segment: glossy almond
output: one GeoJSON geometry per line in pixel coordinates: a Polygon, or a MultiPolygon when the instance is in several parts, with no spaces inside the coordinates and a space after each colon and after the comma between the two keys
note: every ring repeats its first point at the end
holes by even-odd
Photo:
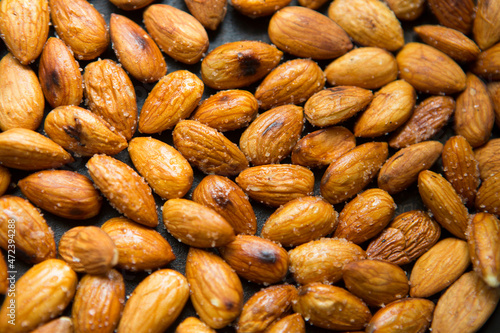
{"type": "Polygon", "coordinates": [[[451,2],[447,0],[428,0],[429,6],[433,14],[437,18],[441,25],[455,29],[467,35],[471,31],[474,18],[475,5],[473,0],[458,0],[451,2]]]}
{"type": "Polygon", "coordinates": [[[11,174],[8,168],[1,166],[0,167],[0,196],[1,196],[6,193],[7,190],[10,185],[11,181],[11,174]]]}
{"type": "Polygon", "coordinates": [[[487,85],[488,94],[489,94],[493,107],[495,114],[495,122],[499,127],[500,123],[500,82],[488,82],[487,85]]]}
{"type": "Polygon", "coordinates": [[[421,16],[424,11],[426,7],[425,4],[426,4],[425,0],[386,0],[387,4],[394,13],[399,20],[407,20],[409,21],[414,20],[421,16]]]}
{"type": "Polygon", "coordinates": [[[196,317],[189,317],[185,319],[176,327],[175,333],[216,333],[216,331],[211,328],[199,319],[196,317]]]}
{"type": "Polygon", "coordinates": [[[481,184],[476,195],[475,206],[477,210],[494,214],[498,216],[500,212],[500,198],[496,194],[500,189],[500,174],[496,173],[485,180],[481,184]]]}
{"type": "Polygon", "coordinates": [[[206,28],[212,30],[216,30],[225,18],[227,10],[227,0],[186,0],[185,2],[188,9],[191,14],[206,28]]]}
{"type": "Polygon", "coordinates": [[[497,19],[500,14],[500,5],[498,2],[485,0],[478,0],[474,19],[472,32],[473,32],[474,39],[482,50],[486,50],[500,40],[500,21],[497,19]]]}
{"type": "Polygon", "coordinates": [[[58,318],[53,320],[52,320],[45,324],[39,327],[30,333],[72,333],[74,332],[72,319],[70,317],[62,316],[58,318]]]}
{"type": "Polygon", "coordinates": [[[111,4],[112,3],[119,8],[128,11],[130,11],[142,8],[148,5],[154,1],[155,0],[110,0],[111,4]]]}
{"type": "Polygon", "coordinates": [[[290,4],[291,0],[273,0],[269,1],[263,0],[235,0],[231,2],[232,6],[238,11],[244,15],[254,18],[266,16],[271,15],[281,8],[285,7],[290,4]]]}
{"type": "Polygon", "coordinates": [[[303,317],[298,312],[293,314],[289,315],[282,318],[268,326],[264,333],[305,333],[305,323],[303,317]]]}
{"type": "Polygon", "coordinates": [[[472,65],[471,70],[473,73],[485,79],[492,80],[500,81],[500,42],[491,47],[487,50],[480,53],[475,63],[472,65]]]}
{"type": "Polygon", "coordinates": [[[480,175],[480,176],[483,181],[500,171],[500,156],[497,151],[500,151],[500,139],[491,139],[484,145],[478,148],[474,149],[474,156],[476,161],[477,159],[480,175]]]}

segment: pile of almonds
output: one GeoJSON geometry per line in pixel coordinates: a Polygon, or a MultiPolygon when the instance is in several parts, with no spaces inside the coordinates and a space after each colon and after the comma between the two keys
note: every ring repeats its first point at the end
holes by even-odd
{"type": "Polygon", "coordinates": [[[0,35],[3,40],[0,67],[0,248],[0,292],[5,294],[0,312],[0,332],[216,332],[304,332],[308,331],[381,332],[478,332],[496,309],[500,296],[500,138],[494,138],[500,124],[500,2],[491,0],[298,0],[298,4],[287,0],[189,0],[174,5],[146,0],[1,0],[0,5],[0,35]],[[227,29],[246,29],[239,21],[266,25],[266,39],[228,40],[215,47],[209,44],[227,29]],[[104,18],[96,4],[113,12],[104,18]],[[415,24],[425,16],[434,24],[415,24]],[[410,206],[396,206],[406,200],[410,206]]]}

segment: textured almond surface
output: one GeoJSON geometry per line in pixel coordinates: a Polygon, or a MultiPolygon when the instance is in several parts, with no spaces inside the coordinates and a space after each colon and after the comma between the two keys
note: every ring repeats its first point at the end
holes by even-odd
{"type": "Polygon", "coordinates": [[[227,10],[227,0],[187,0],[185,2],[191,14],[206,28],[212,30],[216,30],[217,28],[225,18],[227,10]]]}
{"type": "Polygon", "coordinates": [[[471,31],[474,18],[475,5],[473,0],[461,0],[452,2],[445,0],[428,0],[429,6],[441,25],[455,29],[467,35],[471,31]]]}
{"type": "Polygon", "coordinates": [[[481,180],[485,180],[500,171],[500,155],[496,152],[500,151],[500,139],[491,139],[484,145],[474,150],[474,156],[478,163],[481,180]]]}
{"type": "Polygon", "coordinates": [[[472,72],[481,77],[490,80],[500,80],[500,70],[499,72],[500,64],[500,43],[498,43],[486,50],[480,53],[476,61],[473,65],[471,69],[472,72]]]}

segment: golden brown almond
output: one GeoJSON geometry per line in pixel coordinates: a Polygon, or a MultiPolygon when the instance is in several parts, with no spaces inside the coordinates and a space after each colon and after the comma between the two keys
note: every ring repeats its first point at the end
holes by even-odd
{"type": "Polygon", "coordinates": [[[471,262],[467,242],[454,238],[446,238],[436,244],[416,261],[412,269],[410,277],[410,293],[411,297],[429,297],[441,291],[450,285],[463,274],[471,262]]]}
{"type": "Polygon", "coordinates": [[[377,89],[395,80],[398,75],[398,66],[395,57],[389,52],[381,48],[375,47],[359,47],[336,59],[327,66],[324,71],[329,84],[340,86],[354,86],[367,89],[377,89]]]}
{"type": "Polygon", "coordinates": [[[330,284],[338,282],[342,277],[342,270],[345,264],[366,258],[365,251],[357,245],[345,239],[331,238],[322,238],[319,240],[310,242],[300,245],[289,251],[290,267],[290,271],[293,275],[294,280],[300,284],[305,284],[315,282],[320,282],[330,284]]]}
{"type": "Polygon", "coordinates": [[[107,221],[100,227],[110,236],[118,251],[118,263],[115,267],[131,271],[150,270],[157,269],[165,266],[176,258],[168,241],[155,230],[149,228],[122,217],[117,217],[107,221]]]}
{"type": "Polygon", "coordinates": [[[5,295],[7,292],[9,288],[8,271],[7,265],[3,254],[0,254],[0,294],[5,295]]]}
{"type": "Polygon", "coordinates": [[[495,122],[499,127],[500,125],[500,82],[488,82],[487,85],[488,94],[489,94],[493,107],[495,114],[495,122]]]}
{"type": "Polygon", "coordinates": [[[198,20],[186,12],[169,5],[161,4],[155,4],[148,7],[144,12],[143,16],[145,25],[147,30],[158,45],[165,53],[174,59],[186,64],[195,64],[201,59],[208,48],[209,44],[208,36],[204,28],[198,20]]]}
{"type": "Polygon", "coordinates": [[[131,81],[124,69],[112,60],[106,59],[96,61],[91,63],[86,66],[83,76],[85,87],[84,91],[86,98],[86,103],[91,111],[100,116],[112,126],[112,128],[121,134],[129,141],[135,132],[137,121],[137,107],[135,90],[131,81]]]}
{"type": "Polygon", "coordinates": [[[398,332],[402,329],[408,332],[425,332],[429,327],[432,320],[432,316],[435,306],[433,302],[429,300],[421,298],[406,298],[406,299],[395,301],[378,310],[373,316],[366,329],[366,333],[381,333],[398,332]]]}
{"type": "Polygon", "coordinates": [[[344,206],[339,216],[339,222],[333,237],[344,238],[356,244],[359,244],[373,237],[382,231],[392,219],[396,208],[394,200],[386,191],[379,189],[369,189],[364,192],[359,194],[352,200],[344,206]]]}
{"type": "Polygon", "coordinates": [[[94,226],[81,226],[70,229],[63,234],[59,242],[59,254],[75,271],[80,273],[84,272],[90,274],[104,274],[117,264],[118,260],[118,251],[113,241],[108,234],[98,227],[94,226]]]}
{"type": "Polygon", "coordinates": [[[459,31],[467,35],[471,31],[475,12],[475,5],[473,0],[456,0],[452,1],[444,0],[428,0],[430,8],[440,23],[442,25],[459,31]]]}
{"type": "Polygon", "coordinates": [[[7,190],[10,184],[11,180],[11,174],[8,168],[6,168],[2,166],[0,166],[0,196],[2,196],[7,190]]]}
{"type": "Polygon", "coordinates": [[[305,333],[305,323],[303,318],[301,314],[295,313],[282,318],[269,325],[267,329],[263,332],[268,333],[305,333]]]}
{"type": "Polygon", "coordinates": [[[332,163],[327,168],[321,180],[320,190],[323,197],[332,204],[336,204],[344,201],[352,197],[361,191],[377,174],[388,155],[388,145],[384,142],[369,142],[358,146],[347,152],[332,163]]]}
{"type": "Polygon", "coordinates": [[[74,53],[77,59],[88,60],[96,58],[106,50],[109,44],[109,31],[105,20],[99,11],[86,0],[49,0],[50,5],[51,19],[57,34],[74,53]]]}
{"type": "Polygon", "coordinates": [[[292,163],[308,167],[324,167],[334,162],[345,153],[354,148],[356,144],[356,140],[354,136],[349,130],[344,127],[338,126],[334,126],[309,133],[297,142],[297,143],[293,148],[291,156],[292,163]]]}
{"type": "Polygon", "coordinates": [[[86,274],[79,282],[73,303],[72,310],[72,316],[75,333],[85,333],[89,332],[102,333],[112,333],[118,324],[125,302],[125,284],[122,276],[117,270],[111,270],[104,275],[94,275],[86,274]]]}
{"type": "Polygon", "coordinates": [[[384,163],[378,175],[378,186],[390,194],[394,194],[402,191],[418,180],[418,173],[424,170],[430,169],[440,156],[444,146],[438,141],[425,141],[423,142],[414,144],[402,149],[398,151],[384,163]]]}
{"type": "Polygon", "coordinates": [[[453,59],[459,62],[469,62],[475,60],[481,52],[479,48],[474,42],[461,32],[457,30],[437,25],[422,25],[414,28],[414,30],[423,41],[448,55],[453,59]]]}
{"type": "Polygon", "coordinates": [[[454,120],[454,130],[457,135],[462,135],[469,142],[472,147],[477,147],[486,143],[489,139],[495,120],[495,114],[493,109],[493,105],[490,98],[485,84],[478,77],[471,73],[467,73],[466,89],[458,96],[456,104],[456,110],[454,120]]]}
{"type": "Polygon", "coordinates": [[[452,97],[442,96],[432,96],[421,102],[414,110],[412,115],[406,123],[396,130],[390,139],[389,144],[391,148],[401,148],[430,139],[444,127],[455,110],[455,102],[452,97]]]}
{"type": "Polygon", "coordinates": [[[399,70],[399,77],[409,83],[418,91],[433,94],[450,94],[460,92],[466,88],[466,75],[457,63],[444,53],[428,45],[419,43],[412,42],[405,45],[399,53],[396,58],[399,70]]]}
{"type": "Polygon", "coordinates": [[[157,133],[168,129],[172,129],[179,121],[188,117],[197,106],[202,96],[204,88],[203,82],[194,74],[185,70],[178,70],[163,77],[155,86],[146,99],[140,113],[139,122],[139,131],[142,133],[157,133]]]}
{"type": "Polygon", "coordinates": [[[234,0],[230,2],[234,8],[238,11],[244,15],[254,18],[266,16],[271,15],[280,9],[288,5],[292,1],[288,0],[273,0],[269,1],[265,0],[234,0]]]}
{"type": "Polygon", "coordinates": [[[326,16],[312,9],[296,6],[289,6],[280,10],[274,14],[269,23],[268,32],[271,42],[284,51],[301,58],[324,59],[331,59],[336,58],[344,54],[351,49],[353,45],[347,33],[336,23],[326,16]]]}
{"type": "Polygon", "coordinates": [[[394,13],[397,18],[401,20],[407,20],[409,21],[414,20],[421,16],[425,8],[425,0],[386,0],[387,4],[394,13]]]}
{"type": "Polygon", "coordinates": [[[272,241],[253,235],[238,235],[234,240],[219,249],[222,257],[235,271],[238,275],[247,280],[256,283],[268,285],[283,280],[288,271],[288,255],[286,250],[272,241]]]}
{"type": "Polygon", "coordinates": [[[261,290],[252,295],[245,304],[238,321],[236,330],[238,333],[251,332],[262,332],[268,328],[272,322],[276,320],[291,310],[293,302],[297,301],[297,289],[292,285],[283,284],[269,287],[261,290]]]}
{"type": "Polygon", "coordinates": [[[170,269],[157,270],[140,282],[137,286],[126,303],[118,328],[117,332],[121,333],[146,331],[152,333],[160,333],[166,331],[169,326],[175,321],[180,314],[189,297],[189,286],[186,278],[178,272],[170,269]]]}
{"type": "Polygon", "coordinates": [[[15,292],[6,296],[0,311],[0,330],[3,332],[10,332],[14,333],[29,332],[59,315],[63,312],[72,299],[75,292],[78,279],[76,274],[64,261],[56,259],[48,259],[30,268],[15,284],[15,292]],[[15,303],[15,323],[18,325],[12,325],[9,316],[10,311],[8,305],[15,303]]]}
{"type": "Polygon", "coordinates": [[[113,49],[119,61],[130,74],[139,81],[148,83],[157,81],[167,73],[167,65],[161,51],[151,37],[138,24],[124,16],[112,13],[110,20],[110,34],[113,45],[113,49]]]}
{"type": "Polygon", "coordinates": [[[92,181],[86,177],[76,172],[64,170],[46,170],[34,173],[20,180],[18,185],[23,195],[36,205],[45,210],[53,214],[64,218],[80,220],[91,218],[99,214],[102,204],[102,198],[99,193],[94,187],[92,181]]]}
{"type": "Polygon", "coordinates": [[[174,237],[185,244],[197,247],[216,247],[223,246],[231,242],[235,239],[234,231],[230,224],[221,216],[216,212],[210,208],[193,201],[185,199],[170,199],[163,205],[162,210],[163,222],[168,232],[174,237]]]}
{"type": "Polygon", "coordinates": [[[199,317],[212,328],[217,329],[225,327],[240,315],[243,305],[243,291],[241,283],[238,276],[227,263],[215,254],[191,247],[189,250],[186,262],[186,276],[190,286],[191,294],[191,301],[199,317]]]}
{"type": "Polygon", "coordinates": [[[221,132],[235,130],[247,126],[256,117],[259,107],[258,102],[252,93],[244,90],[226,90],[217,93],[204,100],[195,110],[191,115],[191,119],[195,120],[214,128],[221,132]]]}
{"type": "Polygon", "coordinates": [[[80,73],[79,64],[75,59],[72,52],[68,48],[61,39],[50,37],[46,43],[40,58],[38,73],[44,96],[53,108],[64,105],[79,105],[83,97],[83,83],[82,74],[80,73]]]}
{"type": "Polygon", "coordinates": [[[500,22],[498,18],[500,14],[500,3],[494,1],[478,0],[474,19],[472,32],[473,32],[474,39],[482,50],[486,50],[500,40],[500,22]]]}
{"type": "Polygon", "coordinates": [[[283,246],[290,247],[302,244],[318,238],[326,236],[334,231],[338,223],[338,214],[332,205],[320,197],[307,196],[292,200],[279,208],[267,219],[262,228],[261,235],[262,237],[281,244],[283,246]]]}
{"type": "Polygon", "coordinates": [[[161,141],[148,137],[136,137],[130,141],[128,151],[133,164],[138,171],[145,179],[152,188],[156,194],[165,199],[180,198],[184,196],[190,189],[193,181],[193,171],[188,161],[176,150],[171,146],[161,141]]]}
{"type": "Polygon", "coordinates": [[[175,333],[216,333],[216,331],[212,329],[202,321],[195,317],[189,317],[185,319],[176,327],[175,333]]]}
{"type": "Polygon", "coordinates": [[[112,3],[119,8],[128,11],[130,11],[142,8],[148,5],[154,1],[155,0],[110,0],[111,4],[112,3]]]}
{"type": "Polygon", "coordinates": [[[354,135],[358,137],[374,137],[383,135],[396,129],[409,119],[412,113],[416,100],[416,93],[412,86],[403,80],[398,80],[390,83],[381,88],[374,96],[373,99],[366,109],[361,114],[354,127],[354,135]]]}
{"type": "Polygon", "coordinates": [[[42,120],[44,110],[45,102],[42,89],[34,71],[28,66],[23,65],[8,52],[0,61],[0,130],[5,131],[15,128],[24,128],[33,130],[37,129],[42,120]]]}
{"type": "Polygon", "coordinates": [[[379,260],[366,259],[352,262],[345,265],[343,269],[343,278],[346,287],[350,292],[359,297],[369,305],[378,307],[382,307],[392,302],[406,297],[409,291],[410,287],[404,270],[395,264],[379,260]]]}
{"type": "Polygon", "coordinates": [[[221,23],[224,19],[227,11],[227,0],[186,0],[185,2],[188,9],[191,14],[206,28],[212,30],[216,30],[221,23]]]}
{"type": "Polygon", "coordinates": [[[299,0],[298,2],[301,6],[312,9],[317,10],[326,3],[327,3],[327,0],[299,0]]]}
{"type": "Polygon", "coordinates": [[[458,238],[465,239],[465,232],[467,227],[469,215],[467,209],[451,184],[441,175],[429,170],[424,170],[419,173],[418,180],[418,189],[422,200],[424,204],[432,213],[435,220],[444,228],[458,238]]]}
{"type": "Polygon", "coordinates": [[[213,209],[219,214],[233,227],[235,234],[248,234],[252,235],[256,233],[257,227],[257,223],[256,216],[247,196],[239,186],[229,178],[215,175],[208,175],[201,180],[192,193],[192,200],[203,205],[213,209]]]}
{"type": "Polygon", "coordinates": [[[208,86],[215,89],[231,89],[245,87],[259,80],[268,74],[272,69],[278,65],[283,55],[283,53],[274,46],[269,44],[257,41],[239,41],[237,42],[232,42],[221,45],[212,50],[203,60],[201,64],[201,76],[204,83],[208,86]]]}
{"type": "Polygon", "coordinates": [[[256,89],[255,96],[259,102],[260,107],[267,110],[277,106],[288,104],[300,104],[304,102],[313,95],[323,89],[326,80],[325,75],[317,63],[309,59],[294,59],[281,64],[270,72],[256,89]]]}
{"type": "Polygon", "coordinates": [[[396,51],[404,45],[404,41],[403,30],[400,23],[395,15],[387,5],[382,2],[374,0],[335,0],[330,5],[328,9],[328,16],[343,28],[355,42],[365,46],[373,46],[378,47],[392,51],[396,51]]]}
{"type": "Polygon", "coordinates": [[[72,333],[74,332],[72,319],[69,317],[63,316],[56,319],[52,320],[45,324],[39,327],[30,333],[72,333]]]}
{"type": "Polygon", "coordinates": [[[44,126],[44,131],[52,140],[66,149],[82,156],[90,156],[101,153],[109,155],[114,155],[125,149],[128,145],[127,140],[122,135],[115,132],[111,129],[111,125],[97,115],[86,109],[75,106],[66,105],[58,107],[51,111],[45,119],[44,126]]]}
{"type": "Polygon", "coordinates": [[[134,221],[150,227],[156,227],[158,224],[158,217],[156,209],[156,204],[150,188],[141,176],[136,173],[133,169],[121,161],[105,155],[94,155],[86,164],[87,168],[92,179],[95,184],[109,201],[112,206],[127,217],[134,221]]]}
{"type": "Polygon", "coordinates": [[[286,164],[271,164],[252,167],[242,171],[235,180],[238,185],[253,199],[269,206],[277,207],[297,198],[305,196],[312,195],[314,186],[314,175],[312,171],[302,166],[286,164]]]}
{"type": "Polygon", "coordinates": [[[472,66],[471,71],[475,74],[485,79],[490,80],[500,80],[500,43],[498,43],[493,46],[487,50],[480,53],[476,61],[472,66]]]}
{"type": "Polygon", "coordinates": [[[298,301],[293,304],[294,311],[299,313],[313,325],[323,328],[335,330],[350,330],[348,331],[363,329],[367,323],[371,318],[371,314],[368,308],[362,300],[345,290],[339,287],[321,284],[322,283],[314,283],[303,286],[299,288],[298,301]]]}
{"type": "Polygon", "coordinates": [[[469,272],[464,275],[449,288],[445,292],[438,300],[434,313],[432,321],[431,330],[436,333],[455,332],[475,332],[479,330],[487,320],[496,308],[500,298],[500,293],[498,288],[494,289],[485,284],[483,280],[474,272],[469,272]]]}
{"type": "Polygon", "coordinates": [[[0,133],[0,165],[11,168],[25,170],[37,170],[55,168],[74,161],[73,157],[60,146],[56,143],[48,138],[38,133],[28,129],[18,128],[14,128],[0,133]]]}
{"type": "Polygon", "coordinates": [[[443,170],[447,179],[452,185],[457,193],[462,199],[464,203],[470,206],[474,205],[475,196],[480,183],[479,167],[472,148],[465,138],[461,136],[455,136],[448,139],[444,146],[442,157],[443,170]]]}
{"type": "Polygon", "coordinates": [[[238,174],[248,167],[248,162],[245,156],[238,146],[232,142],[221,133],[215,129],[194,120],[181,120],[175,127],[173,131],[173,142],[177,150],[192,164],[206,174],[212,173],[224,176],[233,176],[238,174]]]}
{"type": "Polygon", "coordinates": [[[49,4],[47,0],[39,0],[26,2],[19,0],[8,0],[1,3],[0,10],[0,36],[4,41],[8,49],[22,64],[26,65],[34,61],[41,53],[44,45],[49,33],[49,23],[50,19],[49,10],[49,4]]]}
{"type": "Polygon", "coordinates": [[[0,235],[0,245],[6,252],[9,248],[9,230],[15,230],[14,238],[16,253],[20,258],[29,263],[38,263],[51,258],[56,258],[56,245],[53,233],[40,212],[28,201],[22,198],[15,196],[5,195],[0,198],[0,235]]]}
{"type": "Polygon", "coordinates": [[[500,174],[496,173],[483,181],[476,195],[475,206],[477,210],[494,214],[498,216],[500,212],[500,199],[497,194],[500,189],[500,174]]]}
{"type": "Polygon", "coordinates": [[[483,181],[500,171],[500,156],[497,151],[500,151],[500,139],[491,139],[484,145],[478,148],[474,149],[474,156],[478,163],[479,168],[480,176],[483,181]]]}
{"type": "Polygon", "coordinates": [[[495,288],[500,286],[500,256],[498,255],[500,248],[500,221],[494,215],[486,213],[477,213],[471,217],[467,231],[467,240],[469,247],[469,251],[474,269],[478,274],[490,287],[495,288]]]}
{"type": "Polygon", "coordinates": [[[411,261],[405,249],[407,245],[405,236],[402,231],[396,228],[387,227],[376,237],[370,242],[366,251],[368,258],[382,260],[399,265],[410,262],[411,261]]]}
{"type": "Polygon", "coordinates": [[[275,164],[288,157],[299,139],[301,135],[304,122],[303,112],[303,108],[295,105],[282,105],[274,108],[258,116],[247,128],[241,135],[239,143],[239,147],[245,155],[248,161],[254,165],[275,164]]]}

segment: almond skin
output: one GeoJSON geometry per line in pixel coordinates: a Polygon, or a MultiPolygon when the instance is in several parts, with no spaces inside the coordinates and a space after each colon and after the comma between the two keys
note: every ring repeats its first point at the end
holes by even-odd
{"type": "Polygon", "coordinates": [[[491,139],[484,145],[474,150],[475,161],[477,160],[479,168],[480,176],[483,181],[500,171],[500,155],[496,153],[500,150],[500,139],[491,139]]]}
{"type": "Polygon", "coordinates": [[[271,42],[284,51],[301,58],[324,59],[331,59],[339,57],[349,51],[353,46],[346,32],[338,25],[326,16],[312,9],[296,6],[289,6],[280,10],[274,14],[269,23],[268,32],[271,42]]]}
{"type": "Polygon", "coordinates": [[[273,0],[269,1],[263,0],[235,0],[231,2],[232,6],[238,11],[244,15],[248,16],[252,18],[261,17],[271,15],[280,9],[288,5],[292,1],[288,0],[273,0]]]}
{"type": "Polygon", "coordinates": [[[175,333],[216,333],[216,331],[212,329],[207,325],[199,319],[195,317],[189,317],[185,319],[176,327],[175,333]]]}
{"type": "Polygon", "coordinates": [[[447,0],[428,0],[430,8],[440,23],[442,25],[459,31],[467,35],[471,31],[475,13],[475,5],[473,0],[460,0],[451,2],[447,0]]]}
{"type": "Polygon", "coordinates": [[[212,30],[216,30],[225,18],[227,10],[227,0],[186,0],[185,2],[188,9],[191,14],[206,28],[212,30]]]}
{"type": "Polygon", "coordinates": [[[0,197],[6,192],[10,184],[11,180],[11,174],[8,168],[6,168],[2,166],[0,166],[0,197]]]}
{"type": "Polygon", "coordinates": [[[500,82],[488,82],[487,85],[488,94],[489,94],[493,107],[495,114],[495,122],[499,127],[500,123],[500,82]]]}
{"type": "Polygon", "coordinates": [[[47,323],[39,327],[30,333],[72,333],[74,332],[72,319],[69,317],[62,316],[47,323]]]}
{"type": "Polygon", "coordinates": [[[137,24],[124,16],[112,13],[110,20],[110,34],[113,47],[119,61],[123,66],[133,77],[142,82],[148,83],[157,81],[167,73],[167,65],[161,51],[151,37],[137,24]]]}
{"type": "Polygon", "coordinates": [[[386,0],[387,4],[394,13],[399,20],[407,20],[409,21],[414,20],[421,16],[425,8],[425,0],[386,0]]]}
{"type": "Polygon", "coordinates": [[[296,313],[282,318],[268,326],[264,333],[305,333],[305,323],[303,317],[298,313],[296,313]]]}
{"type": "Polygon", "coordinates": [[[500,200],[496,194],[500,188],[500,174],[497,173],[483,181],[476,195],[475,206],[477,210],[491,213],[497,215],[497,217],[500,212],[500,200]]]}
{"type": "Polygon", "coordinates": [[[500,14],[500,4],[494,1],[478,0],[476,9],[472,32],[473,32],[474,39],[482,50],[486,50],[500,40],[500,23],[497,18],[500,14]]]}
{"type": "Polygon", "coordinates": [[[491,47],[487,50],[480,53],[476,61],[472,66],[471,71],[482,78],[489,80],[493,80],[497,81],[500,80],[500,42],[491,47]]]}
{"type": "Polygon", "coordinates": [[[155,0],[110,0],[111,4],[112,3],[119,8],[128,11],[130,11],[138,9],[145,7],[154,1],[155,0]]]}
{"type": "Polygon", "coordinates": [[[22,193],[31,201],[41,208],[53,214],[64,218],[82,220],[96,216],[100,211],[102,204],[102,199],[99,193],[94,187],[92,182],[86,177],[75,172],[63,170],[47,170],[34,173],[20,180],[18,183],[22,193]]]}

